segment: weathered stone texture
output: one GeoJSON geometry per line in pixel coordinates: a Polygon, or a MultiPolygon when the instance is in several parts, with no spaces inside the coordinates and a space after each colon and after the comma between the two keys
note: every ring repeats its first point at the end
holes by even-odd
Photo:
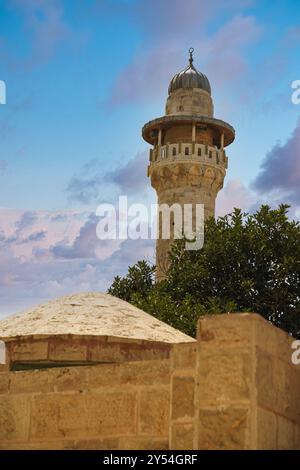
{"type": "Polygon", "coordinates": [[[173,345],[172,350],[172,368],[182,369],[186,370],[187,369],[194,369],[195,367],[197,356],[197,342],[191,343],[185,343],[173,345]]]}
{"type": "Polygon", "coordinates": [[[173,378],[172,395],[172,419],[175,420],[179,419],[184,420],[194,417],[194,399],[195,379],[192,377],[184,377],[176,376],[173,378]]]}
{"type": "Polygon", "coordinates": [[[0,394],[6,394],[8,391],[9,381],[9,377],[7,373],[1,372],[0,373],[0,394]]]}
{"type": "Polygon", "coordinates": [[[294,429],[295,427],[293,422],[283,417],[278,415],[277,418],[277,449],[286,450],[293,449],[295,445],[294,440],[294,429]]]}
{"type": "Polygon", "coordinates": [[[34,361],[38,360],[38,361],[42,360],[47,359],[48,355],[48,342],[41,340],[42,341],[28,339],[30,340],[25,341],[17,340],[7,344],[9,358],[13,361],[34,361]]]}
{"type": "MultiPolygon", "coordinates": [[[[191,341],[190,337],[162,322],[145,312],[122,300],[101,292],[88,292],[62,297],[36,307],[26,312],[4,319],[0,321],[0,339],[7,343],[15,341],[15,354],[20,354],[19,359],[26,355],[26,345],[22,341],[18,350],[18,341],[25,338],[37,340],[42,338],[40,347],[45,347],[44,339],[49,337],[56,342],[63,338],[66,344],[70,344],[71,339],[90,338],[113,341],[127,340],[131,343],[138,341],[149,341],[153,343],[168,343],[172,344],[191,341]]],[[[31,360],[47,356],[44,350],[40,350],[37,343],[34,352],[31,345],[31,360]]]]}
{"type": "Polygon", "coordinates": [[[199,397],[200,403],[220,405],[242,400],[246,400],[250,398],[250,393],[252,366],[250,354],[241,354],[229,352],[228,354],[201,355],[201,363],[199,371],[199,397]]]}
{"type": "Polygon", "coordinates": [[[300,449],[300,367],[291,363],[291,338],[255,314],[233,314],[204,317],[199,322],[198,341],[163,346],[139,342],[131,347],[130,341],[117,339],[75,338],[71,337],[61,338],[18,340],[8,342],[8,364],[0,367],[0,449],[296,449],[300,449]],[[17,371],[8,369],[14,359],[30,361],[32,352],[33,362],[44,353],[48,356],[51,349],[52,357],[79,360],[81,365],[17,371]],[[92,351],[99,351],[108,343],[111,347],[108,355],[113,358],[115,346],[116,362],[90,365],[92,351]],[[126,360],[120,354],[122,347],[129,352],[126,360]],[[143,344],[146,352],[143,357],[143,344]]]}
{"type": "Polygon", "coordinates": [[[257,447],[262,450],[276,450],[277,446],[276,427],[276,415],[272,412],[258,406],[257,413],[257,447]]]}
{"type": "Polygon", "coordinates": [[[252,314],[230,314],[232,315],[209,316],[200,320],[198,331],[199,350],[198,367],[199,447],[229,448],[234,445],[238,448],[267,449],[291,449],[299,447],[298,427],[300,423],[300,368],[291,364],[291,344],[293,340],[288,334],[275,327],[258,315],[252,314]],[[241,439],[238,439],[232,425],[235,420],[236,409],[245,407],[248,411],[245,432],[237,426],[241,439]],[[213,436],[216,423],[223,421],[228,439],[224,445],[225,439],[222,429],[213,436]],[[214,430],[205,435],[205,423],[214,430]]]}
{"type": "Polygon", "coordinates": [[[178,450],[192,450],[194,447],[194,437],[195,429],[193,424],[174,424],[172,431],[172,448],[178,450]]]}
{"type": "Polygon", "coordinates": [[[7,396],[1,396],[0,403],[0,449],[6,449],[2,442],[7,441],[13,441],[17,447],[18,446],[17,442],[20,440],[26,440],[28,435],[30,407],[30,398],[23,396],[5,395],[7,396]]]}
{"type": "Polygon", "coordinates": [[[154,392],[154,390],[143,392],[141,392],[139,407],[139,432],[141,435],[146,434],[155,437],[168,436],[169,430],[170,399],[170,395],[169,390],[163,390],[154,392]]]}
{"type": "Polygon", "coordinates": [[[199,413],[199,432],[198,449],[237,450],[248,448],[246,442],[249,425],[249,408],[241,408],[227,407],[220,410],[216,409],[201,409],[199,413]]]}

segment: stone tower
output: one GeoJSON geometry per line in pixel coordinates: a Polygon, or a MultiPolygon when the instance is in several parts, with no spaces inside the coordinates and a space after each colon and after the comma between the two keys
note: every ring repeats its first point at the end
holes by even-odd
{"type": "MultiPolygon", "coordinates": [[[[227,123],[214,117],[214,110],[210,84],[206,76],[197,70],[193,64],[193,48],[189,52],[189,64],[185,69],[174,76],[170,82],[164,116],[155,119],[145,124],[142,130],[143,139],[153,146],[150,150],[150,164],[148,168],[148,175],[151,179],[151,183],[157,194],[159,205],[164,204],[171,206],[175,203],[193,205],[193,218],[195,204],[204,204],[204,218],[214,216],[216,196],[222,187],[226,172],[228,159],[225,152],[225,147],[233,142],[235,135],[234,129],[227,123]]],[[[156,249],[157,281],[164,277],[168,264],[168,255],[173,239],[172,224],[172,217],[170,223],[170,231],[171,235],[169,239],[163,239],[161,235],[161,219],[158,223],[158,236],[156,249]]]]}

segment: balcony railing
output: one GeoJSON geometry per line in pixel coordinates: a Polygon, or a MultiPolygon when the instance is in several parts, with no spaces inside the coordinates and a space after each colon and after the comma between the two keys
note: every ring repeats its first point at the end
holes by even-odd
{"type": "Polygon", "coordinates": [[[224,150],[219,149],[216,147],[203,144],[191,143],[179,143],[175,144],[167,144],[150,150],[150,163],[159,162],[163,162],[181,160],[190,160],[205,161],[215,165],[221,165],[227,167],[227,163],[228,159],[224,150]]]}

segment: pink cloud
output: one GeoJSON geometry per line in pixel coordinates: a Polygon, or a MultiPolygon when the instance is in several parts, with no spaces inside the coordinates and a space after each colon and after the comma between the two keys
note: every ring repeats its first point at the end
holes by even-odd
{"type": "MultiPolygon", "coordinates": [[[[225,6],[224,2],[214,1],[205,4],[195,0],[190,0],[184,8],[181,1],[177,0],[172,3],[172,12],[170,16],[170,6],[168,2],[142,2],[136,12],[136,16],[141,27],[147,35],[147,47],[141,47],[131,63],[121,72],[114,85],[108,104],[113,107],[127,103],[131,103],[140,99],[149,100],[156,96],[166,95],[168,83],[174,74],[186,66],[187,62],[187,51],[190,46],[195,47],[195,65],[201,61],[200,69],[212,76],[216,76],[216,83],[223,85],[225,82],[237,80],[246,71],[247,67],[243,52],[245,47],[258,39],[260,34],[260,28],[253,16],[234,16],[223,26],[212,35],[207,35],[205,28],[206,22],[218,15],[225,6]],[[207,62],[205,69],[201,66],[207,62]],[[209,56],[214,58],[209,60],[209,56]]],[[[231,1],[225,5],[233,11],[244,6],[249,2],[231,1]]]]}
{"type": "Polygon", "coordinates": [[[152,41],[160,40],[164,37],[172,38],[185,39],[187,35],[191,36],[204,27],[209,20],[214,19],[224,11],[229,12],[250,6],[253,2],[250,0],[227,0],[224,2],[217,0],[204,1],[198,0],[186,0],[183,5],[182,0],[172,0],[171,5],[168,1],[154,0],[150,2],[147,0],[139,0],[133,8],[133,16],[137,23],[152,41]]]}
{"type": "Polygon", "coordinates": [[[66,190],[68,198],[71,202],[78,202],[81,204],[88,205],[94,203],[98,203],[106,199],[107,187],[111,187],[116,193],[129,196],[134,195],[135,197],[148,195],[151,188],[147,177],[148,151],[139,152],[125,163],[106,173],[103,173],[103,168],[100,160],[95,159],[88,162],[77,172],[73,175],[68,184],[66,190]]]}
{"type": "Polygon", "coordinates": [[[0,208],[0,317],[15,311],[58,296],[79,291],[106,291],[116,274],[124,275],[128,266],[143,258],[153,259],[154,249],[154,240],[97,240],[96,231],[97,218],[91,212],[70,210],[48,212],[44,211],[26,212],[0,208]],[[42,232],[43,236],[35,236],[42,232]]]}
{"type": "Polygon", "coordinates": [[[253,192],[243,185],[241,181],[237,180],[229,180],[225,186],[220,192],[217,198],[216,203],[216,216],[223,216],[227,214],[232,212],[234,208],[239,208],[245,211],[250,210],[257,201],[257,197],[253,192]]]}
{"type": "Polygon", "coordinates": [[[82,225],[86,219],[86,212],[84,211],[38,211],[23,211],[4,208],[0,208],[0,236],[0,250],[10,249],[14,256],[29,259],[34,258],[34,250],[38,249],[46,249],[50,246],[67,239],[71,244],[79,232],[82,225]]]}
{"type": "Polygon", "coordinates": [[[205,52],[208,58],[207,65],[207,70],[209,74],[218,88],[229,82],[232,83],[239,81],[241,76],[247,72],[248,66],[246,56],[244,53],[243,48],[258,40],[261,33],[261,28],[257,23],[255,17],[251,16],[235,16],[221,28],[217,32],[214,37],[207,40],[202,46],[202,51],[205,52]]]}

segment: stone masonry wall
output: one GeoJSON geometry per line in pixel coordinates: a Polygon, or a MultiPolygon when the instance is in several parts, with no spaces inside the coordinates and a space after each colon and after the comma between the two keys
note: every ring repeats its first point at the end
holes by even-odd
{"type": "Polygon", "coordinates": [[[0,449],[142,449],[146,448],[167,449],[169,444],[170,377],[170,360],[131,362],[119,364],[103,364],[95,366],[87,366],[11,372],[1,371],[0,376],[0,449]]]}
{"type": "MultiPolygon", "coordinates": [[[[300,449],[300,366],[293,365],[291,361],[293,339],[255,314],[210,315],[201,319],[198,328],[198,341],[182,344],[166,345],[155,352],[154,344],[144,356],[138,347],[130,353],[120,355],[120,342],[116,341],[115,363],[103,363],[113,358],[113,340],[109,346],[109,357],[104,354],[103,344],[89,346],[88,340],[77,343],[88,347],[84,351],[97,350],[100,364],[16,371],[10,370],[10,364],[0,365],[0,449],[300,449]]],[[[8,342],[8,354],[16,360],[33,360],[46,351],[41,340],[25,343],[8,342]]],[[[54,338],[47,345],[47,354],[56,352],[55,358],[66,360],[72,351],[76,360],[75,343],[64,344],[54,338]]]]}
{"type": "Polygon", "coordinates": [[[197,446],[201,449],[300,449],[300,366],[293,365],[291,359],[293,338],[281,330],[275,327],[258,315],[252,314],[232,314],[207,317],[199,321],[198,336],[199,347],[198,352],[197,376],[199,381],[197,396],[198,429],[197,446]]]}
{"type": "Polygon", "coordinates": [[[95,361],[113,363],[141,360],[164,359],[170,357],[170,345],[167,343],[162,343],[139,340],[131,340],[111,337],[79,336],[65,335],[67,336],[60,336],[40,337],[36,336],[23,339],[13,339],[6,342],[7,358],[7,362],[11,365],[16,362],[40,362],[63,361],[83,361],[81,362],[95,361]]]}

